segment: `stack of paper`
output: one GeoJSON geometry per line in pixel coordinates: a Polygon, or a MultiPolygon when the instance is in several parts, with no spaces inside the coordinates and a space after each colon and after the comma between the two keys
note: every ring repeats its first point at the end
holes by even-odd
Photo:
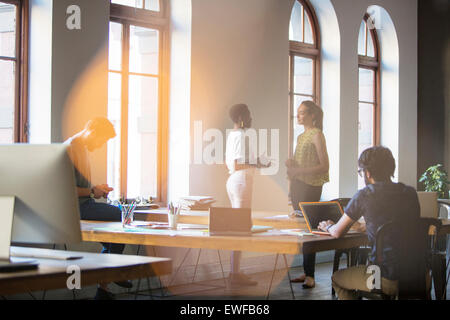
{"type": "Polygon", "coordinates": [[[206,196],[185,196],[187,197],[182,197],[180,198],[178,203],[181,207],[182,209],[189,210],[209,210],[209,209],[214,202],[217,202],[212,198],[214,197],[206,196]]]}

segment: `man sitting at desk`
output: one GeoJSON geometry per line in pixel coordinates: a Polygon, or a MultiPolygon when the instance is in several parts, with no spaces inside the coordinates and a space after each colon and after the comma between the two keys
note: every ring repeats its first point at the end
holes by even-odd
{"type": "MultiPolygon", "coordinates": [[[[91,186],[91,178],[89,158],[89,153],[100,148],[110,139],[116,136],[114,128],[111,122],[105,118],[95,118],[87,123],[83,130],[64,142],[69,145],[68,150],[69,155],[74,165],[81,219],[86,220],[111,221],[121,221],[121,212],[119,208],[105,203],[98,203],[94,199],[106,198],[113,189],[106,184],[91,186]]],[[[108,253],[121,254],[125,248],[124,244],[106,243],[102,243],[103,247],[102,253],[108,253]]],[[[107,291],[107,284],[102,284],[97,291],[96,299],[113,299],[112,294],[107,291]]],[[[133,284],[129,281],[122,281],[115,283],[122,287],[131,288],[133,284]]]]}
{"type": "MultiPolygon", "coordinates": [[[[420,218],[420,209],[416,189],[401,183],[395,183],[391,181],[395,168],[395,161],[390,150],[384,147],[378,146],[364,150],[358,160],[359,174],[364,176],[366,187],[355,194],[345,209],[345,215],[335,224],[331,221],[324,221],[319,224],[319,229],[327,231],[336,238],[343,236],[357,220],[363,216],[366,223],[366,228],[371,249],[371,255],[370,264],[376,264],[373,260],[376,252],[375,243],[376,233],[379,227],[392,220],[409,221],[420,218]]],[[[367,280],[373,273],[366,273],[366,266],[357,266],[335,272],[332,278],[332,284],[339,299],[357,299],[355,290],[364,291],[371,291],[367,287],[367,280]]],[[[398,290],[397,277],[394,270],[395,258],[393,261],[383,262],[381,266],[381,290],[388,295],[396,295],[398,290]]],[[[391,240],[396,241],[394,234],[391,240]]],[[[385,246],[392,247],[388,242],[385,246]]]]}

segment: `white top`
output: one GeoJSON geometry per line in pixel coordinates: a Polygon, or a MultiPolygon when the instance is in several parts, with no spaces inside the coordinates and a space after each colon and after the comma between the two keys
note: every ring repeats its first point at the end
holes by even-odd
{"type": "MultiPolygon", "coordinates": [[[[248,158],[248,163],[253,164],[257,164],[257,159],[255,154],[256,149],[256,145],[251,148],[246,146],[245,139],[245,131],[242,129],[238,129],[230,132],[227,139],[226,150],[226,164],[229,170],[229,173],[232,174],[236,171],[235,168],[235,159],[240,163],[244,164],[248,158]]],[[[250,170],[253,171],[253,169],[250,170]]]]}

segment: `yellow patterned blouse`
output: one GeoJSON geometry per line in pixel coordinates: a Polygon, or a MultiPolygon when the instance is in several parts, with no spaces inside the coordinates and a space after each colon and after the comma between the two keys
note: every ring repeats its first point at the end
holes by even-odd
{"type": "MultiPolygon", "coordinates": [[[[310,130],[305,132],[298,136],[297,140],[297,144],[294,156],[294,160],[296,161],[297,165],[303,168],[313,167],[320,164],[318,155],[315,146],[313,142],[313,138],[316,134],[320,132],[321,130],[317,128],[314,128],[310,130]]],[[[325,183],[329,181],[329,174],[327,171],[326,173],[314,174],[301,174],[296,176],[295,178],[313,186],[321,186],[325,183]]]]}

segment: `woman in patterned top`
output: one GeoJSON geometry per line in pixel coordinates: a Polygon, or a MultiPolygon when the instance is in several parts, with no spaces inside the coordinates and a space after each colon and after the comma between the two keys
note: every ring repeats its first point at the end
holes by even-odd
{"type": "MultiPolygon", "coordinates": [[[[290,192],[292,205],[295,211],[300,210],[299,206],[299,202],[315,202],[320,200],[323,184],[329,181],[329,161],[327,151],[325,138],[322,131],[323,123],[323,110],[311,101],[304,101],[299,107],[297,113],[298,124],[304,126],[304,132],[298,136],[294,158],[286,161],[288,179],[290,180],[290,192]]],[[[315,254],[304,254],[303,257],[304,274],[299,277],[292,280],[292,282],[303,282],[303,288],[313,288],[315,285],[314,277],[315,267],[315,254]]]]}

